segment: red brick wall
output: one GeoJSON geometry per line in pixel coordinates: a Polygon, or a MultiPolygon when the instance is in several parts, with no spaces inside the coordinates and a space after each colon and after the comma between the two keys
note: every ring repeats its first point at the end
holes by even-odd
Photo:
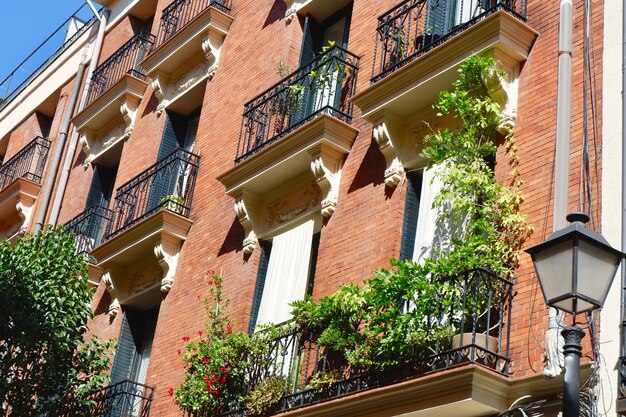
{"type": "MultiPolygon", "coordinates": [[[[146,382],[158,386],[152,410],[154,415],[177,415],[176,407],[166,391],[182,381],[182,363],[175,351],[183,345],[180,337],[193,334],[202,327],[204,316],[200,299],[208,294],[204,271],[211,269],[223,274],[225,289],[231,299],[237,328],[247,329],[260,251],[244,257],[241,246],[243,231],[233,211],[233,203],[215,177],[233,166],[244,103],[280,79],[275,70],[281,58],[293,69],[297,64],[302,34],[302,20],[286,25],[284,19],[285,4],[279,0],[234,0],[232,13],[234,21],[224,43],[218,70],[213,80],[207,84],[194,152],[200,153],[202,158],[191,215],[194,224],[182,249],[173,287],[162,303],[146,382]]],[[[378,268],[389,264],[387,259],[398,256],[406,188],[404,182],[394,190],[385,188],[383,177],[385,161],[372,139],[372,126],[361,118],[356,108],[353,124],[360,132],[344,165],[337,210],[322,228],[314,293],[315,297],[327,294],[346,282],[360,282],[378,268]]],[[[526,201],[523,208],[536,231],[529,245],[543,240],[551,231],[551,178],[555,132],[558,7],[548,2],[530,1],[528,25],[541,32],[520,75],[518,117],[515,132],[519,149],[526,201]]],[[[542,371],[543,336],[547,323],[547,313],[528,258],[524,256],[516,278],[511,345],[514,378],[542,371]]],[[[157,101],[149,87],[140,106],[135,130],[124,145],[115,187],[132,178],[155,162],[165,118],[156,114],[157,101]]],[[[374,46],[376,17],[395,5],[397,1],[355,0],[348,49],[361,57],[358,92],[368,87],[374,46]]],[[[578,42],[575,46],[573,121],[572,125],[571,208],[577,207],[577,182],[581,135],[582,46],[578,42]]],[[[83,156],[78,154],[72,170],[60,219],[68,219],[82,210],[91,173],[82,167],[83,156]]],[[[94,301],[97,314],[92,326],[94,332],[105,337],[118,334],[121,314],[111,323],[107,314],[108,298],[101,283],[94,301]]],[[[131,23],[125,21],[108,36],[102,57],[108,56],[130,37],[131,23]]],[[[594,27],[597,65],[601,62],[602,13],[595,13],[594,27]]],[[[593,210],[595,225],[599,224],[599,185],[597,177],[593,210]]],[[[161,11],[171,1],[159,1],[152,32],[156,35],[161,11]]],[[[581,10],[577,7],[575,39],[581,39],[581,10]]],[[[500,177],[507,168],[500,153],[497,170],[500,177]]],[[[593,154],[592,164],[600,171],[600,155],[593,154]]]]}

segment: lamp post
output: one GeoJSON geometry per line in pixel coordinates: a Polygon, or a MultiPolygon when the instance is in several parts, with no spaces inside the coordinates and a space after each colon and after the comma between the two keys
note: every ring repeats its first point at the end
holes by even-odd
{"type": "Polygon", "coordinates": [[[572,213],[567,216],[570,225],[553,233],[546,241],[526,250],[531,255],[544,297],[549,306],[573,315],[574,326],[563,328],[562,333],[564,340],[564,392],[563,417],[579,417],[579,367],[582,348],[581,341],[584,336],[584,331],[576,325],[575,320],[577,314],[591,311],[603,305],[620,262],[624,258],[625,254],[611,247],[602,235],[586,228],[585,224],[589,221],[589,217],[582,213],[572,213]]]}

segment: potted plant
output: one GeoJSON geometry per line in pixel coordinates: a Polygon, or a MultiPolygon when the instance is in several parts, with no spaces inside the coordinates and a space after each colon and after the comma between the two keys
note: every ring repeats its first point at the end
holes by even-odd
{"type": "Polygon", "coordinates": [[[159,207],[172,211],[181,215],[185,207],[183,198],[172,194],[173,195],[168,195],[163,198],[159,201],[159,207]]]}

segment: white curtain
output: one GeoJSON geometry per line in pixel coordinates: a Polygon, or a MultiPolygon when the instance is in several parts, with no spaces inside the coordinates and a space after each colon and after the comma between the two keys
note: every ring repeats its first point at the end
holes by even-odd
{"type": "Polygon", "coordinates": [[[431,256],[433,245],[436,239],[437,225],[437,220],[439,216],[439,210],[433,207],[434,200],[442,187],[442,183],[435,174],[440,166],[434,166],[429,169],[424,169],[423,175],[417,226],[414,248],[413,259],[416,263],[420,263],[426,258],[431,256]]]}
{"type": "Polygon", "coordinates": [[[451,249],[451,241],[453,237],[460,238],[467,227],[469,219],[465,216],[461,219],[451,216],[440,219],[444,214],[448,214],[452,210],[451,202],[444,202],[442,207],[433,209],[433,204],[443,185],[437,173],[443,169],[445,165],[436,165],[428,169],[424,169],[415,242],[414,247],[413,260],[417,263],[421,263],[426,258],[433,257],[440,253],[448,253],[451,249]]]}
{"type": "Polygon", "coordinates": [[[303,299],[307,285],[313,233],[314,227],[314,220],[310,220],[273,238],[271,253],[262,296],[257,319],[257,324],[265,324],[269,323],[278,324],[287,320],[291,317],[289,304],[294,301],[303,299]]]}

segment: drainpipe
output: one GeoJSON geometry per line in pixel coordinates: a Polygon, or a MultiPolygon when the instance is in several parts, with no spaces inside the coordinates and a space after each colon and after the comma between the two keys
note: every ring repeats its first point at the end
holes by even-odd
{"type": "Polygon", "coordinates": [[[54,186],[57,172],[59,167],[64,148],[71,117],[76,103],[85,69],[87,57],[87,45],[83,51],[78,69],[76,75],[72,91],[66,111],[65,117],[61,126],[56,149],[50,170],[50,174],[48,178],[35,225],[34,234],[38,234],[43,227],[46,212],[54,186]]]}
{"type": "MultiPolygon", "coordinates": [[[[622,220],[622,240],[622,251],[626,250],[626,95],[625,97],[626,89],[626,0],[622,6],[622,220]]],[[[622,360],[626,355],[626,308],[623,303],[626,302],[626,260],[622,259],[620,270],[622,280],[621,309],[621,314],[620,316],[622,320],[621,327],[620,360],[617,366],[620,370],[622,360]]],[[[619,379],[621,375],[618,371],[618,384],[623,383],[619,379]]]]}
{"type": "MultiPolygon", "coordinates": [[[[561,0],[560,5],[559,28],[559,53],[558,69],[556,135],[554,171],[554,190],[553,223],[552,228],[553,232],[561,229],[567,226],[566,217],[568,209],[569,169],[570,124],[571,120],[571,96],[572,88],[571,84],[572,62],[572,25],[573,7],[572,0],[561,0]]],[[[563,361],[560,348],[559,317],[556,309],[550,307],[549,326],[545,336],[545,348],[546,364],[543,372],[544,376],[553,377],[560,375],[563,361]]]]}
{"type": "MultiPolygon", "coordinates": [[[[79,136],[78,132],[74,130],[69,142],[68,149],[60,176],[55,196],[48,219],[48,223],[56,225],[62,202],[65,193],[70,171],[77,147],[79,136]]],[[[94,12],[100,21],[97,35],[89,67],[87,78],[85,83],[78,110],[79,112],[85,107],[88,97],[88,93],[92,80],[92,75],[97,66],[99,56],[101,51],[110,10],[104,10],[101,16],[98,15],[90,0],[86,0],[87,3],[94,12]]]]}

